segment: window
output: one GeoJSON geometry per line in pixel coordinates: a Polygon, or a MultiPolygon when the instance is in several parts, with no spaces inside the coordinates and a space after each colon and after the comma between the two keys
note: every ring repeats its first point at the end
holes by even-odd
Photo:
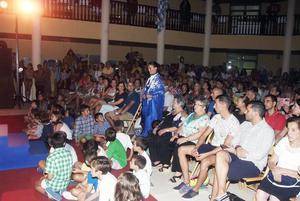
{"type": "Polygon", "coordinates": [[[235,3],[230,5],[230,11],[231,15],[259,15],[260,13],[260,5],[258,4],[253,4],[249,3],[243,4],[237,4],[235,3]]]}
{"type": "Polygon", "coordinates": [[[250,71],[256,68],[257,66],[257,55],[253,54],[245,54],[231,53],[227,55],[227,63],[231,63],[232,66],[236,66],[239,69],[244,69],[248,71],[250,71]]]}

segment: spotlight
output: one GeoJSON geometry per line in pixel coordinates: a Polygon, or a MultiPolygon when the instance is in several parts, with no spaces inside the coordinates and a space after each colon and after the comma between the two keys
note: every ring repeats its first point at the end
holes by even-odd
{"type": "Polygon", "coordinates": [[[1,1],[0,2],[0,9],[7,9],[8,5],[7,1],[3,0],[1,1]]]}

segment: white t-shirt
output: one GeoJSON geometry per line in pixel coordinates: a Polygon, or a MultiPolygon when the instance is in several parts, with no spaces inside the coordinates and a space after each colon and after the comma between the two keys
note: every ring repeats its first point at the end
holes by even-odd
{"type": "Polygon", "coordinates": [[[133,147],[132,141],[131,140],[129,136],[130,135],[123,134],[125,133],[117,132],[116,134],[116,138],[120,141],[124,148],[126,152],[128,148],[129,149],[132,149],[133,147]]]}
{"type": "Polygon", "coordinates": [[[150,158],[146,151],[145,151],[141,154],[146,160],[146,167],[145,165],[144,170],[148,173],[149,177],[151,176],[152,172],[152,163],[150,158]]]}
{"type": "Polygon", "coordinates": [[[97,189],[99,193],[99,201],[114,201],[115,188],[116,186],[117,180],[115,176],[110,173],[105,174],[107,175],[103,175],[101,180],[98,180],[98,189],[97,189]]]}
{"type": "Polygon", "coordinates": [[[226,139],[227,135],[235,136],[238,133],[239,129],[239,124],[240,126],[238,119],[232,114],[228,117],[230,118],[224,119],[220,114],[216,114],[210,121],[208,124],[208,126],[214,130],[214,136],[211,143],[214,146],[219,146],[224,143],[225,139],[226,139]]]}
{"type": "Polygon", "coordinates": [[[72,136],[73,132],[68,126],[67,124],[63,123],[62,124],[62,128],[61,126],[60,131],[65,132],[67,136],[68,141],[69,140],[72,140],[72,136]]]}
{"type": "Polygon", "coordinates": [[[277,166],[283,168],[285,168],[291,170],[298,171],[298,167],[300,166],[300,148],[292,148],[289,143],[288,138],[289,137],[286,137],[279,141],[279,143],[275,146],[274,151],[275,153],[278,157],[278,162],[277,166]]]}
{"type": "Polygon", "coordinates": [[[150,178],[146,171],[144,170],[139,170],[137,171],[133,171],[133,175],[135,175],[139,181],[139,183],[140,189],[142,194],[145,199],[149,197],[150,191],[150,186],[151,186],[150,182],[150,178]]]}
{"type": "Polygon", "coordinates": [[[164,105],[165,109],[166,107],[168,112],[169,110],[169,113],[172,109],[172,108],[174,97],[168,90],[165,94],[164,105]]]}

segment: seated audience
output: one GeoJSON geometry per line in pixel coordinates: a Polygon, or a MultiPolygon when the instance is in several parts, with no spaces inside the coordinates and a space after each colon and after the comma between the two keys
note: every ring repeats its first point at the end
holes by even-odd
{"type": "Polygon", "coordinates": [[[160,164],[162,165],[159,171],[163,172],[164,170],[165,169],[169,169],[172,152],[169,148],[169,144],[171,137],[172,139],[173,132],[177,131],[185,117],[186,117],[186,113],[184,110],[185,104],[184,100],[182,96],[177,96],[174,98],[173,105],[173,112],[165,117],[162,121],[158,126],[158,127],[154,129],[152,135],[149,137],[151,138],[149,142],[149,149],[151,161],[153,162],[154,166],[156,166],[160,164]]]}
{"type": "Polygon", "coordinates": [[[266,122],[272,127],[275,132],[275,137],[277,141],[277,134],[279,134],[285,128],[286,120],[284,115],[283,115],[278,111],[277,110],[277,97],[273,95],[266,95],[264,99],[264,104],[266,109],[265,118],[266,122]]]}
{"type": "Polygon", "coordinates": [[[216,154],[216,160],[214,182],[211,200],[222,201],[230,199],[226,191],[226,180],[233,181],[238,181],[243,178],[252,177],[257,177],[267,164],[268,155],[274,142],[274,130],[268,125],[264,119],[265,108],[262,102],[252,101],[247,105],[246,120],[240,127],[240,130],[234,137],[233,143],[234,147],[230,147],[223,145],[221,150],[216,154]],[[261,142],[263,142],[263,147],[261,143],[261,142]]]}
{"type": "Polygon", "coordinates": [[[105,132],[110,126],[109,124],[104,118],[102,113],[96,113],[94,116],[95,122],[93,130],[94,139],[98,142],[102,142],[104,138],[105,132]]]}
{"type": "Polygon", "coordinates": [[[111,127],[107,129],[105,133],[105,137],[107,142],[107,147],[106,154],[108,158],[112,161],[112,169],[120,169],[124,168],[127,164],[127,161],[126,152],[123,146],[120,141],[116,138],[116,131],[112,128],[111,127]]]}
{"type": "Polygon", "coordinates": [[[152,165],[151,160],[149,156],[146,151],[147,147],[147,141],[145,139],[138,137],[137,137],[134,142],[133,148],[134,152],[135,152],[139,153],[137,154],[143,156],[146,160],[146,164],[144,168],[147,173],[149,176],[150,177],[152,173],[152,165]]]}
{"type": "Polygon", "coordinates": [[[123,132],[124,128],[124,122],[120,120],[118,120],[115,122],[116,132],[116,138],[120,141],[124,148],[127,153],[128,149],[130,150],[129,155],[127,160],[129,161],[133,155],[133,145],[129,135],[128,135],[123,132]]]}
{"type": "Polygon", "coordinates": [[[75,124],[74,136],[77,143],[79,142],[84,143],[88,140],[93,138],[94,119],[90,114],[89,107],[90,106],[85,105],[81,105],[80,108],[81,115],[76,119],[75,124]]]}
{"type": "Polygon", "coordinates": [[[97,191],[85,199],[85,201],[92,201],[97,198],[100,201],[111,201],[115,200],[114,198],[117,181],[117,179],[110,173],[111,171],[111,167],[109,159],[103,156],[100,156],[96,158],[96,159],[92,161],[91,166],[91,171],[92,177],[97,178],[98,180],[97,191]]]}
{"type": "Polygon", "coordinates": [[[198,135],[207,127],[207,123],[209,122],[209,117],[206,113],[206,111],[208,103],[207,99],[202,96],[199,96],[194,98],[194,112],[189,115],[183,122],[183,123],[180,127],[175,133],[175,134],[171,139],[171,141],[176,141],[177,145],[173,152],[172,168],[172,172],[175,172],[175,175],[170,179],[174,184],[182,175],[179,161],[178,152],[179,147],[189,145],[194,145],[197,143],[197,139],[201,136],[198,135]]]}
{"type": "Polygon", "coordinates": [[[125,99],[124,105],[120,108],[111,112],[109,112],[105,114],[105,118],[109,121],[110,125],[114,128],[116,128],[114,122],[117,120],[125,120],[132,119],[138,108],[140,102],[138,93],[134,91],[134,86],[132,82],[127,83],[127,87],[128,93],[126,98],[125,99]]]}
{"type": "Polygon", "coordinates": [[[61,132],[55,132],[49,139],[49,143],[51,147],[55,150],[51,153],[50,153],[46,160],[45,172],[43,177],[36,185],[36,190],[41,193],[50,197],[59,196],[61,197],[62,192],[65,191],[70,181],[72,170],[73,161],[72,160],[72,156],[70,152],[64,148],[66,141],[66,135],[61,132]]]}
{"type": "Polygon", "coordinates": [[[214,106],[215,104],[215,100],[217,96],[218,98],[218,96],[223,94],[224,93],[223,90],[217,87],[216,87],[212,89],[211,98],[211,99],[208,106],[208,113],[207,111],[208,117],[209,115],[211,119],[216,113],[214,106]]]}
{"type": "Polygon", "coordinates": [[[269,199],[271,201],[288,200],[297,196],[300,191],[299,175],[300,169],[300,117],[294,117],[287,120],[287,124],[288,130],[288,134],[275,146],[273,154],[269,160],[268,164],[270,171],[266,178],[262,181],[256,194],[256,201],[264,201],[269,199]]]}
{"type": "Polygon", "coordinates": [[[133,175],[135,175],[139,181],[139,183],[140,189],[144,198],[145,199],[149,197],[150,193],[150,176],[145,169],[147,161],[146,160],[142,155],[135,155],[130,162],[130,168],[133,172],[133,175]]]}
{"type": "Polygon", "coordinates": [[[231,104],[231,101],[229,97],[225,95],[221,95],[215,98],[215,107],[217,114],[210,121],[206,129],[203,129],[199,135],[200,136],[196,145],[181,146],[178,151],[180,164],[182,170],[183,176],[183,181],[177,186],[174,189],[182,193],[184,198],[191,198],[197,195],[200,188],[206,179],[208,175],[208,171],[211,166],[215,165],[216,161],[216,153],[222,149],[221,146],[225,145],[231,147],[233,138],[237,133],[239,129],[239,122],[235,116],[229,112],[229,108],[231,104]],[[200,165],[200,171],[196,185],[192,188],[189,184],[190,180],[190,177],[188,169],[188,163],[187,156],[193,156],[196,160],[201,162],[200,165]],[[211,143],[204,144],[206,139],[213,131],[213,137],[211,143]]]}

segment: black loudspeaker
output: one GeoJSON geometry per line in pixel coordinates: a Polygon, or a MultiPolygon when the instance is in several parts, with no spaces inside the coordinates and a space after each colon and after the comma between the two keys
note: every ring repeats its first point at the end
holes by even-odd
{"type": "Polygon", "coordinates": [[[0,48],[0,108],[13,108],[14,106],[14,97],[13,99],[14,93],[13,79],[12,70],[12,53],[11,49],[5,48],[0,48]]]}

